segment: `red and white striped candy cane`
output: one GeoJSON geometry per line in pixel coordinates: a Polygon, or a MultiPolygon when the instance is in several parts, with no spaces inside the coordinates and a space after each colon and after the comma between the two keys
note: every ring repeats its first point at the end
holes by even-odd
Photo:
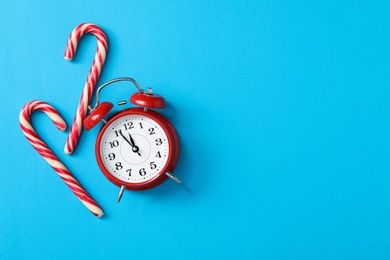
{"type": "Polygon", "coordinates": [[[75,116],[74,121],[69,133],[64,150],[66,154],[72,153],[76,146],[82,130],[83,122],[88,111],[88,106],[90,102],[101,71],[104,64],[108,47],[108,42],[105,34],[102,29],[95,25],[90,23],[83,23],[76,27],[72,32],[67,43],[64,58],[68,60],[72,59],[75,53],[79,41],[82,36],[87,33],[91,33],[95,35],[97,39],[97,49],[94,60],[86,81],[75,116]]]}
{"type": "Polygon", "coordinates": [[[30,117],[34,110],[40,110],[47,114],[59,130],[64,131],[66,128],[66,124],[56,109],[44,102],[40,101],[31,101],[24,106],[21,111],[19,117],[20,125],[23,132],[27,139],[38,152],[58,174],[62,179],[74,193],[77,197],[95,216],[100,217],[104,214],[101,208],[83,188],[64,165],[47,146],[38,135],[31,124],[30,117]]]}

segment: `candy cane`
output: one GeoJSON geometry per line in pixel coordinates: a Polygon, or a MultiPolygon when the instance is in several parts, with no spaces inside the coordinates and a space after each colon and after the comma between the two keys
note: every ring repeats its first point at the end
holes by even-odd
{"type": "Polygon", "coordinates": [[[96,25],[89,23],[84,23],[76,27],[72,32],[67,43],[64,58],[68,60],[72,59],[75,53],[79,41],[82,36],[87,33],[93,33],[97,38],[97,49],[94,60],[85,84],[80,100],[74,120],[74,121],[69,133],[64,150],[66,154],[72,153],[75,148],[82,130],[83,121],[87,113],[89,103],[90,103],[93,93],[95,87],[104,63],[108,46],[107,38],[104,32],[96,25]]]}
{"type": "Polygon", "coordinates": [[[77,197],[95,216],[100,217],[104,214],[101,208],[81,186],[64,165],[47,146],[38,135],[32,126],[31,123],[30,117],[34,110],[40,110],[47,114],[56,126],[56,127],[62,131],[66,130],[66,124],[56,109],[44,102],[40,101],[31,101],[24,106],[21,111],[19,116],[20,126],[24,134],[28,140],[37,151],[58,174],[62,179],[74,193],[77,197]]]}

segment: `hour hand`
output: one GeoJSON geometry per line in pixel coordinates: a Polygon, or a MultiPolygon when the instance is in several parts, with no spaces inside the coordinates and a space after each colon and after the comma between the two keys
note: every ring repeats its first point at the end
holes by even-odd
{"type": "Polygon", "coordinates": [[[129,138],[131,145],[132,146],[134,147],[135,145],[134,141],[129,132],[129,136],[130,140],[129,138]]]}
{"type": "Polygon", "coordinates": [[[139,153],[139,147],[135,145],[135,143],[133,139],[130,134],[129,132],[129,139],[132,146],[132,151],[138,153],[139,157],[140,156],[142,155],[139,153]]]}

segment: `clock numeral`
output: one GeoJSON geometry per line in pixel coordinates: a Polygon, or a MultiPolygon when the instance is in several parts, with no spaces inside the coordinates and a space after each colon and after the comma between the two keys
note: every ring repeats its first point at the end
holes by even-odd
{"type": "Polygon", "coordinates": [[[139,124],[141,129],[143,128],[141,121],[139,124]]]}
{"type": "Polygon", "coordinates": [[[155,134],[154,128],[149,128],[148,131],[150,132],[150,136],[151,135],[155,134]]]}
{"type": "Polygon", "coordinates": [[[116,166],[116,170],[121,170],[123,167],[121,163],[122,162],[118,162],[114,165],[116,166]]]}
{"type": "Polygon", "coordinates": [[[112,141],[114,142],[109,142],[109,143],[111,147],[112,148],[117,147],[119,144],[120,143],[116,140],[112,141]]]}
{"type": "Polygon", "coordinates": [[[151,163],[150,161],[150,167],[152,170],[157,168],[157,166],[153,160],[151,163]]]}
{"type": "Polygon", "coordinates": [[[127,168],[126,173],[128,173],[128,176],[131,176],[131,173],[132,169],[128,169],[127,168]]]}
{"type": "Polygon", "coordinates": [[[115,154],[114,153],[110,153],[109,155],[108,153],[109,160],[111,160],[111,161],[115,159],[115,154]]]}
{"type": "Polygon", "coordinates": [[[162,144],[163,143],[161,138],[159,138],[155,140],[156,142],[157,147],[158,146],[162,144]]]}
{"type": "Polygon", "coordinates": [[[114,130],[116,137],[117,137],[121,136],[122,132],[121,130],[116,130],[115,132],[114,130]]]}
{"type": "Polygon", "coordinates": [[[129,122],[125,124],[124,123],[125,130],[128,130],[134,128],[133,123],[134,122],[129,122]]]}
{"type": "Polygon", "coordinates": [[[159,150],[156,155],[157,158],[161,158],[161,155],[159,150]]]}
{"type": "Polygon", "coordinates": [[[145,168],[141,168],[139,171],[139,173],[141,176],[145,176],[146,174],[145,168]]]}

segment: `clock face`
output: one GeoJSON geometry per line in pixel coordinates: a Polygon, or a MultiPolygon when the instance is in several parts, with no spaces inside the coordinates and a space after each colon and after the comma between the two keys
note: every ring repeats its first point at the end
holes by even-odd
{"type": "Polygon", "coordinates": [[[135,184],[145,182],[151,180],[161,173],[168,161],[170,150],[167,134],[159,123],[151,118],[140,114],[128,114],[117,118],[105,126],[105,130],[101,136],[99,147],[100,159],[106,171],[111,175],[122,182],[135,184]]]}

